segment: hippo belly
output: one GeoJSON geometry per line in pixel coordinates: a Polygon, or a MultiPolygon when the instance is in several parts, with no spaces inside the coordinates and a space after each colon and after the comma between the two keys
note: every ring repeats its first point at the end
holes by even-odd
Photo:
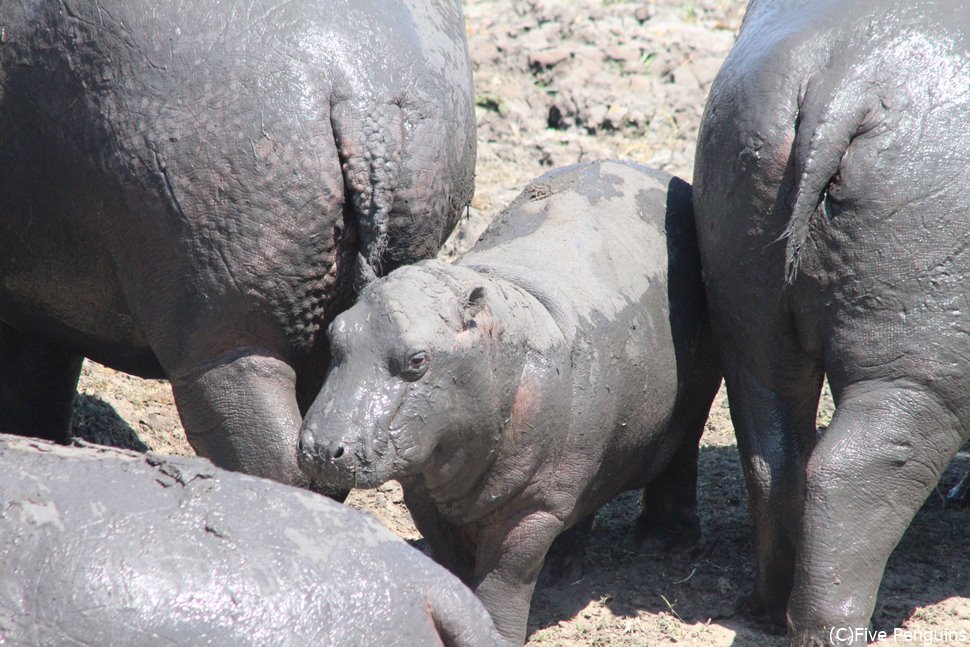
{"type": "MultiPolygon", "coordinates": [[[[9,191],[0,201],[5,216],[0,223],[0,320],[12,327],[52,341],[75,353],[142,377],[163,378],[164,373],[125,297],[125,291],[113,253],[111,238],[124,237],[123,232],[91,231],[92,225],[98,224],[90,183],[81,179],[59,184],[70,199],[37,191],[26,207],[24,195],[9,191]]],[[[123,224],[124,218],[115,216],[110,222],[123,224]]]]}

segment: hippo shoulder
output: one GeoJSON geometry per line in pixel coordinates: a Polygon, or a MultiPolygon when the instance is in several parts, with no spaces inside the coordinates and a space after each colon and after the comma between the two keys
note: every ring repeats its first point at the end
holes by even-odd
{"type": "Polygon", "coordinates": [[[569,300],[578,317],[585,318],[595,311],[609,316],[628,304],[640,302],[649,288],[665,285],[668,263],[666,237],[667,223],[671,218],[690,217],[689,188],[684,182],[662,172],[629,162],[603,161],[576,165],[550,172],[531,183],[490,225],[473,248],[459,260],[462,265],[515,268],[519,275],[531,275],[533,285],[544,284],[548,291],[569,300]]]}

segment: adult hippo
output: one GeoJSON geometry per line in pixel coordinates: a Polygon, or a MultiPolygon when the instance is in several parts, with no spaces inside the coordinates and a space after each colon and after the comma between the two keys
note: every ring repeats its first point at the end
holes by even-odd
{"type": "Polygon", "coordinates": [[[694,181],[699,240],[713,322],[721,341],[728,391],[748,486],[758,565],[751,610],[786,619],[794,646],[853,641],[867,627],[886,560],[950,460],[970,434],[970,304],[967,300],[970,260],[970,14],[961,0],[756,0],[750,4],[735,47],[713,85],[700,132],[694,181]],[[837,410],[827,431],[816,440],[815,413],[824,374],[831,384],[837,410]]]}
{"type": "Polygon", "coordinates": [[[430,260],[398,270],[367,287],[359,301],[330,326],[335,361],[323,389],[304,420],[300,455],[312,475],[327,487],[374,487],[393,477],[403,482],[406,503],[437,558],[476,590],[509,645],[522,645],[536,578],[552,542],[566,529],[588,527],[596,510],[623,490],[643,488],[642,522],[696,538],[695,492],[698,442],[720,379],[707,320],[688,184],[676,178],[635,164],[602,161],[554,170],[535,181],[492,223],[475,246],[453,266],[430,260]]]}
{"type": "Polygon", "coordinates": [[[0,431],[64,440],[69,436],[73,396],[83,355],[135,375],[168,378],[191,444],[219,465],[292,483],[300,482],[295,453],[302,411],[317,393],[329,360],[325,326],[352,301],[355,283],[435,253],[472,195],[475,148],[471,77],[459,0],[301,0],[250,5],[209,1],[31,0],[2,3],[0,18],[0,431]]]}
{"type": "Polygon", "coordinates": [[[497,646],[500,642],[488,614],[472,593],[448,572],[389,532],[373,518],[312,493],[253,477],[216,469],[207,459],[147,456],[113,449],[64,447],[37,440],[0,435],[0,644],[8,645],[324,645],[337,647],[445,645],[451,647],[497,646]]]}

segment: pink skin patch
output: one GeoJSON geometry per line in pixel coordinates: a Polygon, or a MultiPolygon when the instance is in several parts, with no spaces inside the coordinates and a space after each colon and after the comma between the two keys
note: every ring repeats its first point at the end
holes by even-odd
{"type": "MultiPolygon", "coordinates": [[[[774,195],[778,189],[775,183],[782,183],[786,181],[793,181],[788,174],[792,162],[791,158],[794,141],[794,132],[790,132],[778,147],[770,148],[768,152],[770,156],[762,161],[763,169],[757,173],[760,179],[756,185],[756,191],[760,191],[764,195],[774,195]]],[[[753,237],[765,236],[764,223],[761,219],[756,219],[752,227],[747,231],[747,235],[753,237]]]]}
{"type": "Polygon", "coordinates": [[[457,350],[462,348],[466,348],[475,343],[475,339],[479,336],[487,340],[496,340],[503,329],[501,322],[493,318],[490,313],[486,310],[478,314],[475,319],[467,323],[462,331],[456,335],[453,349],[457,350]]]}
{"type": "Polygon", "coordinates": [[[533,429],[539,414],[542,397],[542,386],[540,380],[530,369],[526,367],[518,387],[510,417],[509,433],[510,439],[515,440],[528,430],[533,429]]]}
{"type": "Polygon", "coordinates": [[[783,177],[788,166],[792,151],[794,140],[794,132],[791,132],[777,149],[769,161],[767,167],[768,177],[783,177]]]}

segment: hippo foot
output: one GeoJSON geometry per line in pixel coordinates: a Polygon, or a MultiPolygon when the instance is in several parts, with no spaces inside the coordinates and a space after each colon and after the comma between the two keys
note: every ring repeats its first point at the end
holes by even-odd
{"type": "Polygon", "coordinates": [[[872,640],[876,632],[864,623],[859,627],[853,627],[851,622],[847,626],[811,629],[805,630],[790,630],[788,647],[837,647],[864,644],[872,640]]]}
{"type": "Polygon", "coordinates": [[[756,593],[740,596],[737,605],[738,613],[748,617],[763,625],[766,632],[778,635],[784,634],[787,624],[787,609],[785,605],[780,606],[776,600],[767,601],[756,593]]]}
{"type": "Polygon", "coordinates": [[[697,557],[703,552],[705,545],[700,525],[696,517],[673,523],[659,523],[640,518],[628,534],[625,540],[625,546],[629,551],[647,555],[656,554],[685,556],[691,558],[697,557]]]}
{"type": "Polygon", "coordinates": [[[837,631],[830,632],[826,630],[812,630],[795,632],[789,636],[789,647],[828,647],[831,645],[846,645],[851,643],[839,641],[836,636],[837,631]]]}
{"type": "Polygon", "coordinates": [[[573,584],[583,579],[585,567],[585,550],[593,522],[592,514],[558,536],[548,551],[540,577],[543,586],[565,583],[573,584]]]}
{"type": "Polygon", "coordinates": [[[583,579],[585,572],[585,551],[582,547],[577,550],[551,550],[546,559],[540,577],[541,586],[550,586],[558,584],[574,584],[583,579]]]}

